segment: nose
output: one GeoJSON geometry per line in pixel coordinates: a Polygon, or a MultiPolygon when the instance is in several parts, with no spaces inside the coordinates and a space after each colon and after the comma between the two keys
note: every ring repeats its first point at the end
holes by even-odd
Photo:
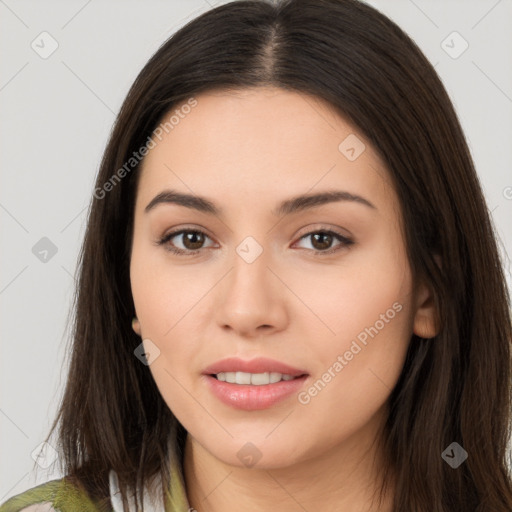
{"type": "Polygon", "coordinates": [[[283,283],[276,274],[275,270],[269,267],[270,260],[267,256],[268,251],[264,251],[255,261],[249,263],[236,253],[233,262],[233,266],[218,287],[216,301],[218,305],[216,312],[216,320],[223,330],[232,331],[238,335],[248,338],[255,338],[262,335],[280,331],[286,328],[289,318],[287,303],[290,298],[290,294],[283,283]]]}

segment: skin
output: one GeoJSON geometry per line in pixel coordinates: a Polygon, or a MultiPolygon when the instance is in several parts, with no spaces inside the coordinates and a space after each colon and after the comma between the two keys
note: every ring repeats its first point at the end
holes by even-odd
{"type": "MultiPolygon", "coordinates": [[[[198,104],[145,156],[138,186],[130,274],[137,319],[132,326],[139,335],[158,347],[160,354],[149,367],[164,400],[188,432],[184,472],[189,504],[200,512],[229,510],[336,511],[391,510],[392,488],[379,508],[371,503],[384,458],[379,446],[379,433],[386,418],[388,398],[399,377],[412,333],[426,338],[436,335],[434,306],[429,288],[412,280],[401,228],[400,204],[383,163],[364,136],[317,97],[268,87],[237,91],[217,91],[197,96],[198,104]],[[216,361],[231,356],[249,360],[262,355],[308,371],[302,391],[309,389],[350,347],[355,338],[397,303],[402,307],[329,383],[305,405],[294,395],[263,411],[242,411],[221,403],[208,389],[201,371],[216,361]],[[366,198],[375,208],[351,201],[337,201],[279,217],[271,212],[282,201],[301,194],[322,192],[340,189],[366,198]],[[149,202],[165,188],[206,197],[224,210],[217,216],[169,203],[144,211],[149,202]],[[202,230],[206,236],[198,254],[176,255],[155,243],[168,232],[183,228],[202,230]],[[367,148],[352,162],[337,147],[349,134],[355,134],[367,148]],[[250,235],[264,251],[250,264],[237,254],[236,247],[250,235]],[[236,453],[250,441],[262,455],[256,465],[247,468],[236,453]],[[305,235],[332,229],[355,241],[345,247],[335,238],[320,243],[305,235]],[[342,246],[339,251],[324,256],[321,250],[342,246]]],[[[195,246],[184,235],[178,235],[166,243],[185,250],[195,246]]]]}

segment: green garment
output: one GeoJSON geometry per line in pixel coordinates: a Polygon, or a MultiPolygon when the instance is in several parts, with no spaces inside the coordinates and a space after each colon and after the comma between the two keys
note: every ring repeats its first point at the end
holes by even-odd
{"type": "MultiPolygon", "coordinates": [[[[120,512],[122,509],[113,505],[113,502],[107,499],[101,504],[92,500],[83,487],[71,483],[65,476],[64,478],[50,481],[30,489],[9,499],[0,506],[0,512],[18,512],[29,506],[42,503],[48,503],[59,512],[120,512]]],[[[183,476],[182,467],[174,449],[170,450],[170,466],[171,480],[167,494],[165,512],[186,512],[193,511],[188,502],[183,476]]],[[[171,442],[170,447],[174,446],[171,442]]],[[[48,508],[43,510],[52,510],[48,508]]],[[[160,508],[152,510],[160,510],[160,508]]]]}

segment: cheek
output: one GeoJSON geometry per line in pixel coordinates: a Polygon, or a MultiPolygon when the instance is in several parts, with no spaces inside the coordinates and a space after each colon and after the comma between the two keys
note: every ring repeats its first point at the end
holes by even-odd
{"type": "MultiPolygon", "coordinates": [[[[286,277],[285,281],[293,287],[293,291],[307,308],[305,318],[309,320],[311,335],[315,326],[321,337],[342,348],[344,343],[355,338],[361,333],[363,339],[365,330],[377,324],[380,331],[384,324],[389,332],[388,325],[394,324],[394,328],[404,321],[408,327],[410,314],[407,312],[412,284],[408,262],[400,240],[394,232],[386,232],[375,238],[371,244],[362,245],[351,252],[342,255],[338,263],[321,266],[315,262],[292,270],[280,269],[286,277]],[[393,307],[394,303],[399,303],[401,312],[397,315],[397,306],[393,307]]],[[[297,318],[298,322],[306,321],[297,318]]]]}
{"type": "Polygon", "coordinates": [[[309,288],[316,291],[309,296],[311,308],[319,312],[324,325],[329,326],[331,333],[326,330],[319,343],[308,355],[311,361],[316,361],[314,378],[299,400],[310,414],[321,416],[328,410],[330,419],[338,421],[345,425],[361,425],[385,403],[402,370],[412,331],[412,306],[410,296],[412,281],[406,256],[400,245],[383,242],[378,248],[358,251],[356,258],[345,260],[343,268],[336,269],[336,275],[325,275],[321,280],[302,278],[301,285],[304,292],[309,288]]]}
{"type": "Polygon", "coordinates": [[[135,245],[132,252],[130,268],[131,289],[137,315],[141,325],[143,337],[154,338],[155,340],[172,339],[173,335],[190,314],[211,285],[208,281],[195,277],[191,267],[170,262],[170,258],[163,248],[157,248],[141,245],[135,245]]]}
{"type": "MultiPolygon", "coordinates": [[[[311,432],[322,432],[322,440],[318,443],[328,449],[343,439],[348,439],[373,421],[381,413],[386,415],[386,403],[401,374],[410,338],[411,325],[410,316],[410,305],[401,297],[387,292],[370,296],[362,295],[363,301],[359,303],[359,309],[352,304],[347,304],[347,310],[337,312],[345,327],[340,328],[335,337],[319,340],[318,348],[308,354],[315,370],[307,384],[297,397],[298,407],[294,417],[300,430],[299,435],[306,436],[311,432]],[[353,312],[352,316],[347,311],[350,307],[353,312]]],[[[285,432],[280,442],[286,443],[285,432]]]]}
{"type": "Polygon", "coordinates": [[[215,275],[214,270],[205,268],[201,274],[190,265],[181,265],[171,262],[166,250],[135,246],[132,255],[130,270],[132,292],[136,313],[141,325],[141,335],[144,340],[149,340],[158,350],[158,356],[151,364],[149,368],[163,398],[171,410],[180,412],[180,417],[192,415],[194,409],[190,393],[195,391],[197,384],[194,380],[198,370],[198,355],[206,348],[200,345],[204,337],[205,322],[211,320],[204,313],[204,309],[208,303],[208,292],[212,289],[219,277],[215,275]]]}
{"type": "Polygon", "coordinates": [[[149,347],[158,347],[158,356],[151,363],[148,368],[164,400],[172,411],[178,411],[181,417],[187,417],[194,413],[193,402],[186,390],[192,389],[188,372],[200,348],[197,340],[202,339],[194,331],[197,327],[193,320],[198,300],[205,292],[205,284],[201,284],[198,279],[192,279],[188,272],[181,271],[179,266],[170,271],[169,264],[163,266],[161,258],[155,258],[155,254],[144,254],[144,250],[135,250],[132,255],[131,270],[131,284],[136,313],[141,325],[141,333],[145,346],[150,339],[149,347]]]}

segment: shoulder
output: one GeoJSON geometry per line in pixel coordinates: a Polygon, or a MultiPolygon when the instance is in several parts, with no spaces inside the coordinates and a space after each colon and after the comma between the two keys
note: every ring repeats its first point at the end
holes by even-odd
{"type": "Polygon", "coordinates": [[[59,479],[50,481],[27,490],[17,495],[12,497],[0,505],[0,512],[97,512],[107,510],[103,507],[99,507],[92,501],[83,488],[73,483],[66,477],[59,479]]]}

